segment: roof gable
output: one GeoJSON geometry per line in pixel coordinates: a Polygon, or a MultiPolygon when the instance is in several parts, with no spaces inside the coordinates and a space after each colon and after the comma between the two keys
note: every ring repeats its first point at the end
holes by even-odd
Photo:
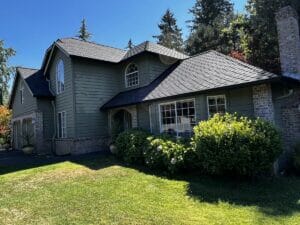
{"type": "Polygon", "coordinates": [[[16,90],[15,90],[17,86],[18,82],[19,79],[23,79],[25,84],[32,95],[34,97],[47,97],[52,98],[53,96],[49,88],[49,86],[48,82],[43,74],[44,73],[40,70],[29,68],[17,67],[16,74],[13,84],[11,93],[9,101],[9,107],[11,107],[13,102],[16,90]]]}

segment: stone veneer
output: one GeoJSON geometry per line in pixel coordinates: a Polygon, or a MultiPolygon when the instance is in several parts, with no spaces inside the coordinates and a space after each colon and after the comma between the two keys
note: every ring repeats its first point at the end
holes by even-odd
{"type": "Polygon", "coordinates": [[[269,84],[262,84],[254,86],[253,87],[253,95],[254,115],[256,116],[269,121],[274,122],[274,108],[272,98],[272,94],[271,85],[269,84]]]}

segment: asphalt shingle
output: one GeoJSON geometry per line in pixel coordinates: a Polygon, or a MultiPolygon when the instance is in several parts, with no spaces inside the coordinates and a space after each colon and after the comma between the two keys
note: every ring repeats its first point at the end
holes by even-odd
{"type": "Polygon", "coordinates": [[[211,90],[221,88],[263,81],[266,81],[280,77],[276,74],[270,73],[261,69],[214,51],[209,51],[189,58],[182,61],[174,68],[169,69],[165,72],[156,80],[147,86],[145,87],[120,93],[104,105],[101,107],[104,109],[139,103],[169,97],[211,90]]]}

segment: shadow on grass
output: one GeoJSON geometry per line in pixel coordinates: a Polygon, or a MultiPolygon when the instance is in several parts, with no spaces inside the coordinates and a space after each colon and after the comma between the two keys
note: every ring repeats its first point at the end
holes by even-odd
{"type": "Polygon", "coordinates": [[[255,207],[264,214],[274,216],[287,216],[296,213],[300,213],[300,178],[291,177],[285,178],[279,178],[251,181],[236,181],[232,179],[212,178],[202,176],[198,174],[179,175],[171,177],[164,173],[156,171],[152,171],[142,166],[133,166],[125,164],[116,159],[105,152],[77,156],[55,157],[32,157],[21,155],[15,157],[7,158],[7,160],[15,160],[15,162],[10,162],[6,165],[1,165],[1,156],[0,159],[0,175],[12,172],[68,161],[74,163],[82,165],[93,170],[98,170],[117,165],[132,168],[138,170],[143,173],[175,180],[179,180],[187,182],[187,195],[198,201],[214,204],[218,204],[224,202],[238,206],[251,207],[255,207]]]}

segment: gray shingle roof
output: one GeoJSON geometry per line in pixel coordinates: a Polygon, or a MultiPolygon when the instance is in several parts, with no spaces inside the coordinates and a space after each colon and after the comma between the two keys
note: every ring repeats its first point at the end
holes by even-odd
{"type": "Polygon", "coordinates": [[[279,77],[278,75],[270,73],[261,69],[214,51],[209,51],[184,60],[174,68],[171,67],[158,78],[149,85],[145,87],[120,93],[104,105],[101,107],[104,109],[117,107],[125,105],[135,104],[147,101],[199,92],[240,85],[271,80],[279,77]]]}
{"type": "Polygon", "coordinates": [[[125,60],[131,57],[141,53],[145,51],[148,52],[154,53],[170,57],[178,59],[184,59],[188,58],[188,56],[175,50],[164,47],[164,46],[147,41],[140,44],[129,50],[123,58],[123,60],[125,60]]]}
{"type": "Polygon", "coordinates": [[[37,70],[35,69],[18,67],[17,70],[19,73],[23,78],[27,84],[31,91],[34,97],[53,97],[53,95],[50,91],[49,88],[49,84],[42,72],[41,70],[37,70]]]}
{"type": "Polygon", "coordinates": [[[63,38],[65,39],[60,39],[55,43],[64,50],[71,56],[76,56],[93,59],[98,60],[111,62],[115,63],[120,62],[126,53],[126,51],[119,49],[106,46],[94,43],[93,42],[83,41],[73,38],[63,38]]]}
{"type": "Polygon", "coordinates": [[[178,59],[184,59],[189,57],[175,50],[170,49],[160,45],[146,41],[141,44],[136,46],[130,50],[127,51],[120,49],[98,44],[93,42],[86,41],[82,41],[74,38],[64,38],[56,41],[56,44],[61,48],[68,54],[72,56],[75,56],[108,62],[117,63],[139,54],[143,52],[149,52],[166,56],[178,59]]]}

